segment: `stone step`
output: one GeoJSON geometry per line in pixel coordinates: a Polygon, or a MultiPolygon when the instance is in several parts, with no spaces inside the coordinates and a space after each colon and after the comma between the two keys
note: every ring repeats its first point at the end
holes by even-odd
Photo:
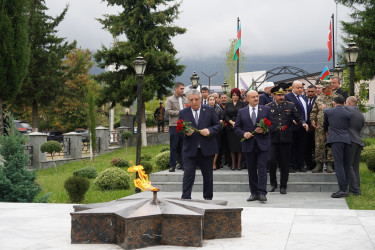
{"type": "MultiPolygon", "coordinates": [[[[287,191],[290,192],[335,192],[338,190],[338,186],[337,182],[288,182],[288,186],[287,191]]],[[[228,182],[214,182],[214,192],[249,192],[249,187],[248,183],[228,182]]],[[[162,191],[167,192],[171,192],[182,191],[182,182],[152,182],[153,186],[158,188],[162,191]]],[[[193,192],[203,192],[203,182],[195,181],[193,188],[193,192]]],[[[267,191],[270,186],[268,182],[267,191]]],[[[278,188],[275,192],[279,192],[278,188]]]]}
{"type": "MultiPolygon", "coordinates": [[[[337,182],[336,175],[334,174],[322,173],[314,174],[310,172],[305,173],[289,173],[289,182],[337,182]]],[[[248,183],[248,175],[247,170],[236,171],[224,170],[218,170],[214,172],[214,183],[219,182],[242,183],[248,183]]],[[[179,170],[171,173],[166,171],[150,174],[150,180],[153,182],[182,182],[183,176],[183,171],[179,170]]],[[[196,173],[196,177],[195,181],[202,182],[203,180],[202,176],[199,170],[196,173]]],[[[280,175],[281,174],[277,173],[277,179],[280,180],[280,175]]]]}

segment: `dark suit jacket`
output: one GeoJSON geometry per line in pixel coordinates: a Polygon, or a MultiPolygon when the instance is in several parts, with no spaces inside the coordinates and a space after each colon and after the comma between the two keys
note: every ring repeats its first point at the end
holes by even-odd
{"type": "MultiPolygon", "coordinates": [[[[294,103],[294,104],[297,109],[297,110],[301,116],[302,117],[303,117],[302,115],[303,111],[301,106],[299,102],[295,96],[293,92],[291,92],[285,95],[285,100],[290,102],[294,103]]],[[[292,131],[295,131],[303,129],[302,127],[294,124],[292,124],[292,131]]],[[[306,103],[306,99],[305,96],[301,95],[301,99],[302,97],[305,101],[306,103]]],[[[306,118],[308,118],[307,116],[306,118]]],[[[307,104],[306,105],[307,107],[307,104]]]]}
{"type": "Polygon", "coordinates": [[[348,97],[348,93],[340,87],[340,89],[339,87],[336,91],[337,94],[339,94],[344,97],[345,101],[348,97]]]}
{"type": "Polygon", "coordinates": [[[327,144],[336,143],[338,142],[350,144],[350,138],[348,130],[350,115],[352,114],[342,106],[337,106],[330,109],[324,109],[324,121],[323,126],[325,131],[328,131],[327,144]]]}
{"type": "Polygon", "coordinates": [[[351,113],[348,130],[351,142],[351,143],[355,143],[363,147],[365,146],[361,136],[361,131],[365,123],[365,119],[363,114],[361,112],[357,106],[345,106],[345,109],[351,113]]]}
{"type": "Polygon", "coordinates": [[[271,133],[271,143],[293,143],[293,136],[291,128],[294,120],[300,125],[302,125],[305,123],[293,103],[285,101],[284,103],[280,105],[280,109],[275,102],[271,103],[267,105],[271,110],[271,115],[272,119],[271,121],[275,126],[276,129],[271,133]],[[281,128],[286,125],[288,127],[282,132],[281,128]]]}
{"type": "MultiPolygon", "coordinates": [[[[239,110],[235,124],[234,129],[235,134],[241,138],[243,138],[245,132],[252,132],[256,129],[257,125],[252,122],[249,111],[249,106],[246,107],[239,110]]],[[[254,140],[256,139],[258,146],[261,151],[269,151],[271,144],[270,137],[270,133],[261,134],[259,133],[255,133],[255,136],[242,142],[242,152],[252,152],[254,144],[254,140]]],[[[256,120],[258,124],[261,119],[266,118],[272,122],[271,112],[269,107],[260,105],[258,105],[258,114],[256,120]]],[[[272,124],[270,131],[271,132],[274,130],[275,124],[272,124]]]]}
{"type": "Polygon", "coordinates": [[[268,94],[264,93],[263,94],[259,96],[259,105],[265,105],[269,103],[273,102],[273,98],[271,98],[268,94]]]}
{"type": "Polygon", "coordinates": [[[189,157],[193,157],[197,155],[198,147],[198,143],[199,141],[200,148],[204,156],[210,156],[218,153],[218,149],[216,140],[215,135],[219,133],[221,129],[221,124],[215,111],[213,108],[202,104],[199,117],[198,126],[195,122],[193,115],[192,110],[190,106],[183,109],[179,112],[179,119],[189,122],[191,126],[200,130],[206,128],[210,131],[210,136],[208,137],[203,136],[196,132],[195,132],[190,136],[184,136],[183,143],[183,147],[182,151],[183,155],[189,157]]]}

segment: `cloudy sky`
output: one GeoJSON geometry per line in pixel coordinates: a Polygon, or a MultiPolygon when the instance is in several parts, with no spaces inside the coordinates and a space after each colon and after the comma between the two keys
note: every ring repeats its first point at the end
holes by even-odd
{"type": "MultiPolygon", "coordinates": [[[[181,6],[181,14],[175,24],[188,29],[186,33],[173,39],[176,48],[179,52],[179,56],[185,59],[197,58],[222,57],[229,45],[229,39],[236,37],[237,17],[241,19],[242,31],[242,49],[248,58],[252,55],[285,55],[320,49],[327,49],[327,41],[329,24],[332,13],[336,13],[336,5],[334,0],[235,0],[228,1],[224,0],[184,0],[181,6]]],[[[96,19],[105,14],[121,12],[121,8],[107,7],[107,3],[100,0],[47,0],[48,14],[55,16],[62,11],[66,4],[70,5],[66,18],[59,26],[59,35],[66,37],[69,41],[76,40],[81,48],[87,48],[91,50],[98,50],[102,44],[109,46],[112,40],[110,33],[104,30],[101,25],[96,19]]],[[[349,20],[349,9],[338,5],[338,20],[349,20]]],[[[338,29],[338,36],[342,35],[338,29]]]]}

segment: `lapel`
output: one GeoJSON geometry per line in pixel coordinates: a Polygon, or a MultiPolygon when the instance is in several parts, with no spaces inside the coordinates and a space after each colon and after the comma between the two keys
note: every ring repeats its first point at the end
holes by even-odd
{"type": "Polygon", "coordinates": [[[263,112],[263,108],[258,105],[258,114],[256,119],[256,123],[259,123],[260,121],[263,117],[262,117],[264,110],[263,112]]]}
{"type": "MultiPolygon", "coordinates": [[[[252,112],[252,107],[249,105],[246,106],[247,109],[246,116],[250,123],[251,124],[254,126],[256,125],[254,124],[253,124],[250,113],[252,112]]],[[[258,106],[259,108],[259,105],[258,106]]]]}
{"type": "Polygon", "coordinates": [[[190,121],[192,121],[192,124],[191,122],[192,126],[194,123],[196,128],[197,127],[197,123],[196,125],[195,120],[193,115],[193,111],[191,107],[188,109],[187,108],[188,113],[187,111],[188,114],[187,115],[190,121]]]}
{"type": "Polygon", "coordinates": [[[205,108],[201,106],[200,113],[199,115],[197,127],[198,127],[198,124],[202,124],[203,120],[204,115],[205,117],[206,112],[206,108],[205,108]]]}

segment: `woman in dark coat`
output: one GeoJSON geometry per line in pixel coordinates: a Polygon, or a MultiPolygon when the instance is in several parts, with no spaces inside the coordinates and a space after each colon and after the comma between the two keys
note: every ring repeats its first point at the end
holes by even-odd
{"type": "MultiPolygon", "coordinates": [[[[215,97],[213,95],[209,95],[208,98],[208,105],[214,108],[217,115],[221,123],[223,120],[224,113],[223,111],[215,101],[215,97]]],[[[222,131],[221,131],[216,135],[216,139],[218,146],[219,150],[221,147],[221,143],[222,131]]],[[[216,165],[218,154],[215,154],[213,164],[213,170],[216,170],[218,167],[216,165]]]]}
{"type": "Polygon", "coordinates": [[[231,97],[232,101],[228,102],[226,105],[224,113],[225,121],[229,124],[225,128],[228,146],[229,151],[231,154],[232,165],[230,169],[235,170],[236,155],[237,153],[237,169],[241,171],[241,163],[242,151],[240,139],[234,132],[234,127],[238,112],[242,108],[246,107],[246,103],[241,100],[241,94],[239,88],[235,88],[231,90],[231,97]]]}

